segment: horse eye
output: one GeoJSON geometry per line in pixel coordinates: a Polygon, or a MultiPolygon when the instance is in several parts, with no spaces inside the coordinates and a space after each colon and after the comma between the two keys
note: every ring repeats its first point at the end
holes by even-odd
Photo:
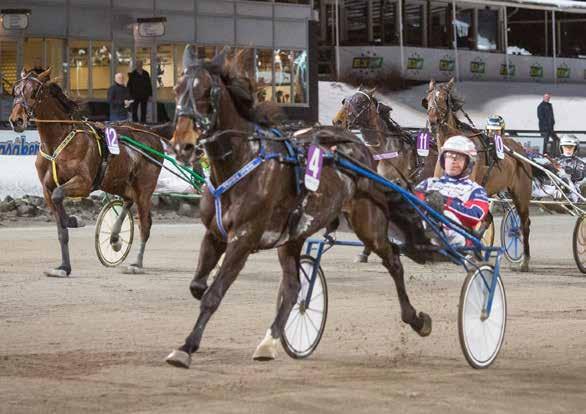
{"type": "Polygon", "coordinates": [[[343,106],[344,104],[345,106],[346,100],[346,98],[343,98],[341,102],[343,106]]]}

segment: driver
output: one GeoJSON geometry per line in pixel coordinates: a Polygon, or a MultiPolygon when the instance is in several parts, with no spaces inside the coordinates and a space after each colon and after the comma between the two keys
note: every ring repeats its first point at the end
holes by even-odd
{"type": "Polygon", "coordinates": [[[560,148],[561,154],[557,159],[560,165],[560,166],[571,179],[571,181],[575,184],[582,181],[586,176],[586,167],[585,162],[580,159],[577,154],[578,153],[579,143],[578,139],[573,135],[563,135],[560,140],[560,148]]]}
{"type": "Polygon", "coordinates": [[[498,133],[503,139],[505,135],[505,122],[503,118],[499,115],[492,115],[487,119],[486,128],[486,133],[491,139],[498,133]]]}
{"type": "MultiPolygon", "coordinates": [[[[440,153],[440,164],[445,174],[438,178],[429,178],[418,185],[415,190],[415,194],[422,200],[428,203],[434,209],[467,228],[474,229],[483,221],[489,209],[489,204],[486,190],[468,178],[476,160],[477,153],[474,143],[466,137],[458,135],[450,138],[444,143],[440,153]]],[[[467,243],[464,236],[446,227],[444,231],[447,238],[452,245],[463,246],[467,243]]]]}

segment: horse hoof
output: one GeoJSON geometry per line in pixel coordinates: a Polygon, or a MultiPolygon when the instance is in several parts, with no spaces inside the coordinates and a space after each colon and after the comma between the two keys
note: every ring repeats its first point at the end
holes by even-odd
{"type": "Polygon", "coordinates": [[[144,274],[144,270],[143,268],[136,265],[129,265],[124,272],[124,274],[144,274]]]}
{"type": "Polygon", "coordinates": [[[44,270],[44,274],[48,277],[64,278],[68,277],[68,273],[63,269],[53,269],[45,271],[44,270]]]}
{"type": "Polygon", "coordinates": [[[184,368],[186,369],[190,367],[191,361],[191,355],[183,351],[178,350],[174,350],[166,357],[165,361],[169,364],[175,367],[184,368]]]}
{"type": "Polygon", "coordinates": [[[430,335],[432,331],[432,320],[430,316],[425,313],[421,312],[418,314],[419,318],[423,319],[423,324],[422,328],[418,331],[418,333],[421,337],[425,337],[430,335]]]}
{"type": "Polygon", "coordinates": [[[69,219],[69,223],[68,227],[71,228],[78,228],[85,227],[85,222],[80,218],[76,216],[70,216],[69,219]]]}
{"type": "Polygon", "coordinates": [[[368,256],[367,256],[363,254],[360,254],[355,258],[354,263],[368,263],[368,256]]]}
{"type": "Polygon", "coordinates": [[[196,300],[201,300],[204,294],[207,289],[207,285],[192,281],[189,288],[192,295],[196,300]]]}
{"type": "Polygon", "coordinates": [[[270,361],[276,359],[277,349],[277,339],[273,338],[270,329],[267,332],[265,337],[256,349],[253,355],[253,359],[257,361],[270,361]]]}
{"type": "Polygon", "coordinates": [[[122,247],[122,242],[120,241],[118,241],[114,243],[111,243],[111,247],[115,252],[119,252],[120,251],[122,247]]]}

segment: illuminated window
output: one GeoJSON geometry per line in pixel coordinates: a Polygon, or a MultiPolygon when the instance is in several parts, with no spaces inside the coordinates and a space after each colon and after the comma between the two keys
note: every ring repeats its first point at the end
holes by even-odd
{"type": "Polygon", "coordinates": [[[91,62],[92,86],[92,96],[96,98],[106,99],[108,89],[111,85],[111,62],[112,58],[111,47],[111,42],[99,41],[92,41],[92,58],[91,62]]]}
{"type": "Polygon", "coordinates": [[[272,86],[273,84],[272,60],[273,54],[271,49],[256,49],[256,76],[257,88],[256,97],[258,102],[269,101],[273,100],[272,86]]]}
{"type": "Polygon", "coordinates": [[[69,43],[69,87],[72,95],[83,97],[88,97],[89,93],[88,87],[89,85],[89,42],[85,41],[71,40],[69,43]]]}

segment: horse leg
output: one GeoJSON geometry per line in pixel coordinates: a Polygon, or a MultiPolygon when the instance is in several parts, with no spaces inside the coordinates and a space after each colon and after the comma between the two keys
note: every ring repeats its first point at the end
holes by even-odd
{"type": "Polygon", "coordinates": [[[120,238],[120,233],[122,225],[128,214],[133,204],[133,201],[125,201],[122,209],[119,216],[117,218],[112,227],[110,239],[110,243],[113,250],[117,252],[121,249],[122,245],[120,238]]]}
{"type": "Polygon", "coordinates": [[[125,273],[134,274],[140,274],[144,273],[143,266],[143,260],[146,244],[150,236],[150,230],[152,225],[151,208],[151,192],[142,192],[136,201],[140,227],[140,233],[141,239],[138,253],[134,262],[128,266],[125,273]]]}
{"type": "Polygon", "coordinates": [[[368,263],[368,259],[370,255],[373,252],[367,247],[365,247],[362,252],[357,255],[354,261],[354,263],[368,263]]]}
{"type": "Polygon", "coordinates": [[[53,209],[56,220],[62,259],[61,265],[56,268],[44,272],[46,276],[57,277],[66,277],[70,275],[71,269],[70,257],[68,244],[69,240],[68,228],[83,227],[82,221],[74,216],[68,216],[65,211],[63,204],[65,197],[87,193],[84,188],[88,185],[82,177],[76,176],[66,183],[55,188],[51,194],[45,189],[45,198],[51,200],[49,207],[53,209]]]}
{"type": "Polygon", "coordinates": [[[241,239],[236,242],[228,244],[226,255],[218,274],[211,286],[206,291],[202,298],[200,306],[200,313],[193,329],[186,339],[184,344],[177,350],[172,351],[166,360],[169,364],[178,367],[188,368],[191,362],[191,354],[197,351],[199,348],[205,327],[212,316],[218,308],[225,294],[244,266],[251,251],[249,246],[254,245],[249,239],[241,239]]]}
{"type": "Polygon", "coordinates": [[[256,349],[253,355],[253,360],[263,361],[267,361],[275,359],[277,350],[277,344],[282,332],[286,325],[289,315],[297,300],[300,287],[299,274],[299,260],[303,242],[298,240],[282,246],[278,248],[278,254],[279,260],[283,273],[279,296],[280,301],[276,316],[271,326],[267,331],[265,337],[256,349]]]}
{"type": "Polygon", "coordinates": [[[355,202],[350,215],[350,218],[357,236],[382,259],[383,264],[387,269],[394,280],[398,296],[401,309],[401,317],[403,322],[408,324],[421,336],[427,336],[431,333],[432,327],[432,321],[430,316],[422,312],[418,314],[410,302],[405,286],[404,279],[404,271],[400,261],[399,250],[391,244],[387,237],[387,232],[388,222],[382,211],[368,200],[360,200],[355,202]],[[365,217],[365,213],[370,220],[361,220],[361,217],[365,217]]]}
{"type": "Polygon", "coordinates": [[[522,186],[519,182],[520,180],[517,181],[513,188],[509,189],[514,204],[520,218],[523,236],[523,243],[524,255],[523,260],[518,270],[522,272],[529,272],[530,252],[529,238],[530,234],[530,225],[529,208],[531,193],[531,185],[522,186]]]}
{"type": "Polygon", "coordinates": [[[195,299],[200,300],[204,294],[207,288],[207,280],[209,275],[219,261],[222,255],[226,250],[227,244],[221,240],[217,239],[208,229],[205,234],[202,242],[195,274],[190,284],[190,292],[195,299]]]}

